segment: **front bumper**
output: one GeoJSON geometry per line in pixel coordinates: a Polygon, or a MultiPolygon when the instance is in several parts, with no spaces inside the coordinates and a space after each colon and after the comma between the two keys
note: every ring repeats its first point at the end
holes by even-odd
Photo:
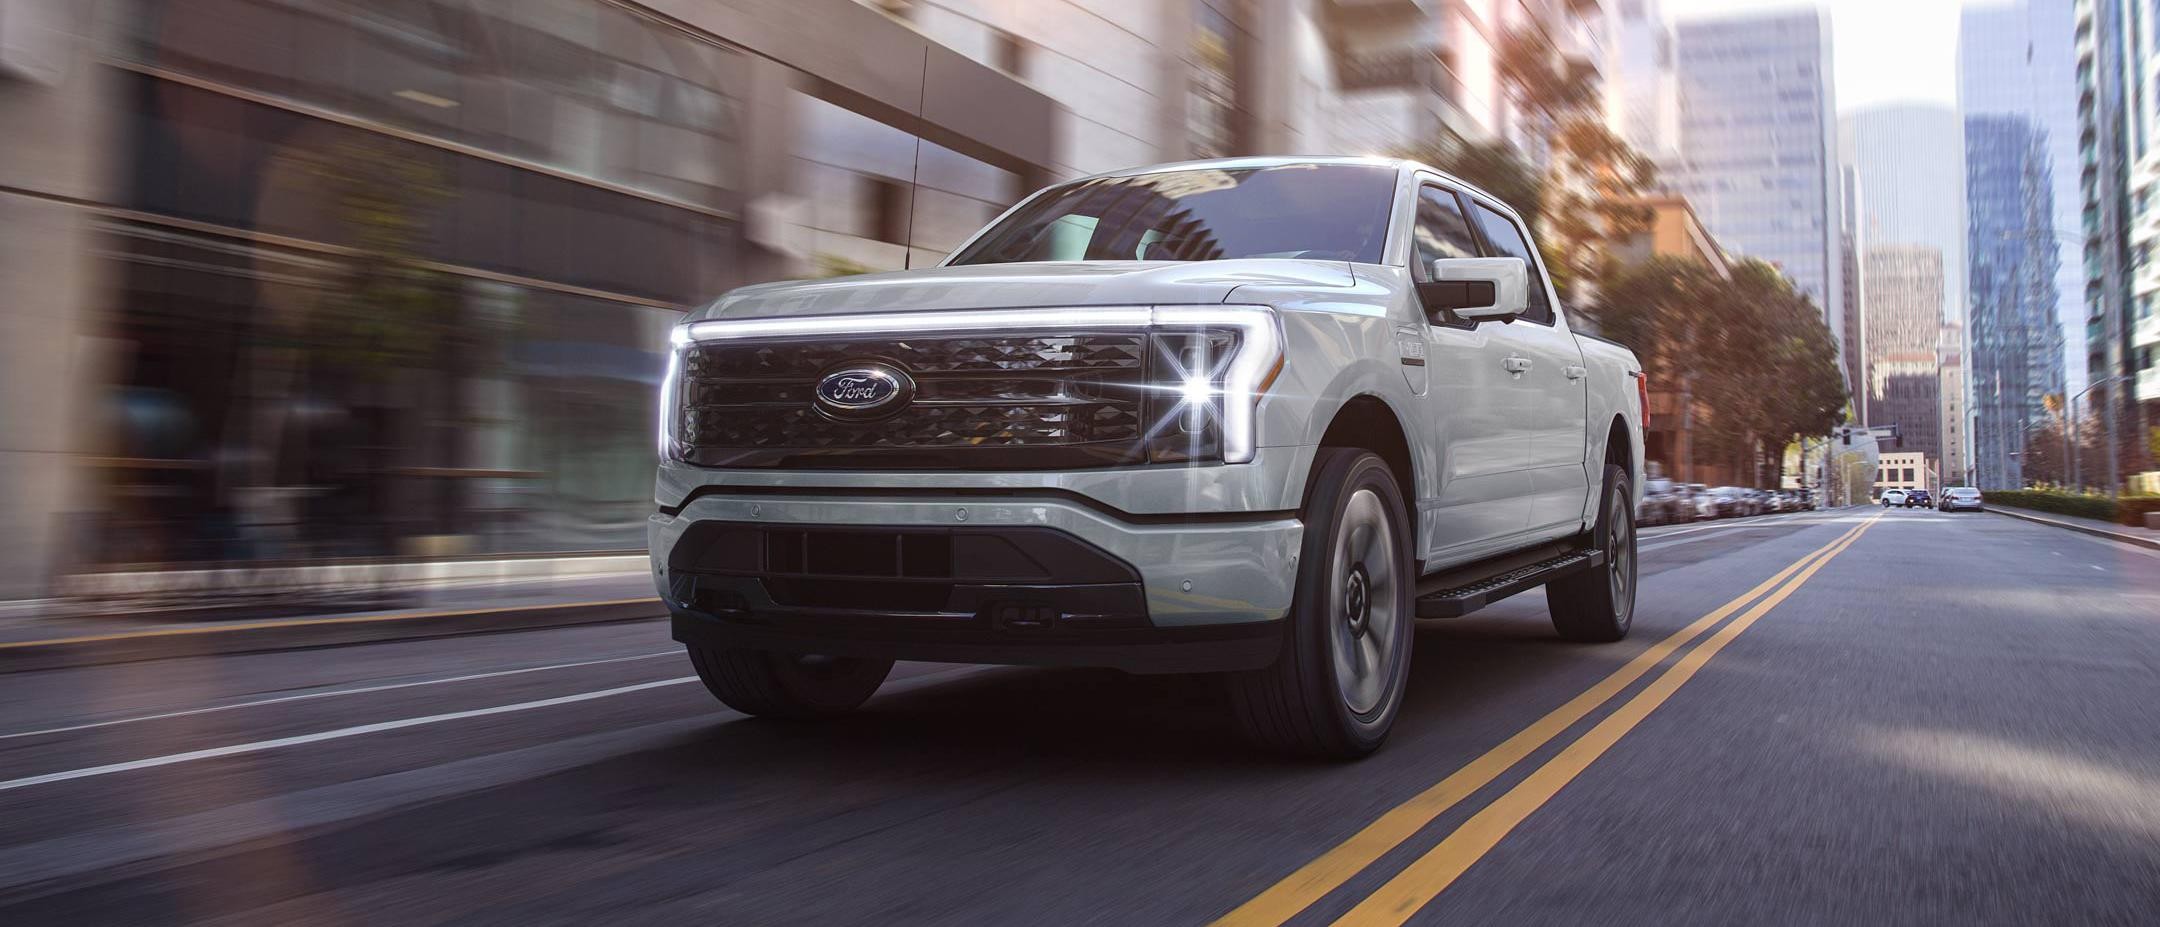
{"type": "Polygon", "coordinates": [[[1294,589],[1303,525],[1282,513],[1173,516],[1126,516],[1072,497],[1044,495],[930,497],[863,490],[810,494],[712,486],[689,496],[678,510],[656,512],[647,523],[656,587],[673,615],[674,635],[685,642],[834,655],[957,662],[1111,666],[1139,672],[1180,672],[1253,668],[1273,662],[1294,589]]]}

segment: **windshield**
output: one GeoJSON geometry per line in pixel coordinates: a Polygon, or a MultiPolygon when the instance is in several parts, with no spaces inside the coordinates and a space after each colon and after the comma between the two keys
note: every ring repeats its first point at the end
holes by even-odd
{"type": "Polygon", "coordinates": [[[1394,192],[1396,170],[1378,165],[1297,164],[1265,168],[1183,170],[1087,180],[1048,190],[986,232],[950,262],[956,265],[1049,261],[1110,260],[1197,261],[1245,258],[1296,258],[1375,263],[1382,260],[1394,192]]]}

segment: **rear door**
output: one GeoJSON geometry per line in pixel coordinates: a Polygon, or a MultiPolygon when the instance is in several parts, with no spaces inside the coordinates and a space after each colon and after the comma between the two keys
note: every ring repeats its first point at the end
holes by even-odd
{"type": "MultiPolygon", "coordinates": [[[[1477,323],[1426,314],[1428,388],[1423,398],[1433,440],[1428,453],[1436,454],[1437,496],[1421,502],[1424,558],[1451,563],[1495,552],[1517,542],[1527,526],[1530,512],[1529,439],[1521,419],[1519,389],[1499,360],[1506,352],[1495,345],[1508,325],[1496,322],[1477,323]]],[[[1461,197],[1435,179],[1420,185],[1412,254],[1412,279],[1427,283],[1432,259],[1480,256],[1480,245],[1461,197]]]]}
{"type": "Polygon", "coordinates": [[[1486,363],[1505,370],[1512,415],[1520,417],[1528,449],[1526,468],[1530,486],[1528,529],[1542,539],[1574,535],[1581,528],[1590,494],[1600,488],[1602,473],[1592,476],[1586,467],[1587,427],[1587,371],[1580,346],[1561,318],[1542,261],[1521,224],[1499,210],[1473,199],[1471,213],[1489,255],[1522,258],[1530,268],[1529,300],[1524,314],[1513,322],[1495,326],[1496,350],[1486,363]]]}

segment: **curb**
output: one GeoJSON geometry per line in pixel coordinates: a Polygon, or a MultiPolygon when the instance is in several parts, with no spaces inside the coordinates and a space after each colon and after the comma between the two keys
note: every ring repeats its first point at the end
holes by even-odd
{"type": "Polygon", "coordinates": [[[0,674],[186,657],[301,649],[352,644],[655,619],[668,614],[656,597],[539,605],[261,621],[215,625],[148,629],[40,640],[0,642],[0,674]]]}
{"type": "Polygon", "coordinates": [[[2160,540],[2122,533],[2086,525],[2061,521],[2002,507],[1989,507],[1985,511],[2031,522],[2066,529],[2115,541],[2153,549],[2160,550],[2160,540]]]}

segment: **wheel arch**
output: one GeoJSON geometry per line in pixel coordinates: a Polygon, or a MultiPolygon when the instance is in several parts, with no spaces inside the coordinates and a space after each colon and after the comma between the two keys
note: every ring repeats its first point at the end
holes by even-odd
{"type": "MultiPolygon", "coordinates": [[[[1352,397],[1341,406],[1330,421],[1319,442],[1321,447],[1360,448],[1374,452],[1386,463],[1400,490],[1414,551],[1419,536],[1416,469],[1407,431],[1400,417],[1387,401],[1376,394],[1364,393],[1352,397]]],[[[1307,497],[1312,492],[1308,475],[1307,497]]]]}

